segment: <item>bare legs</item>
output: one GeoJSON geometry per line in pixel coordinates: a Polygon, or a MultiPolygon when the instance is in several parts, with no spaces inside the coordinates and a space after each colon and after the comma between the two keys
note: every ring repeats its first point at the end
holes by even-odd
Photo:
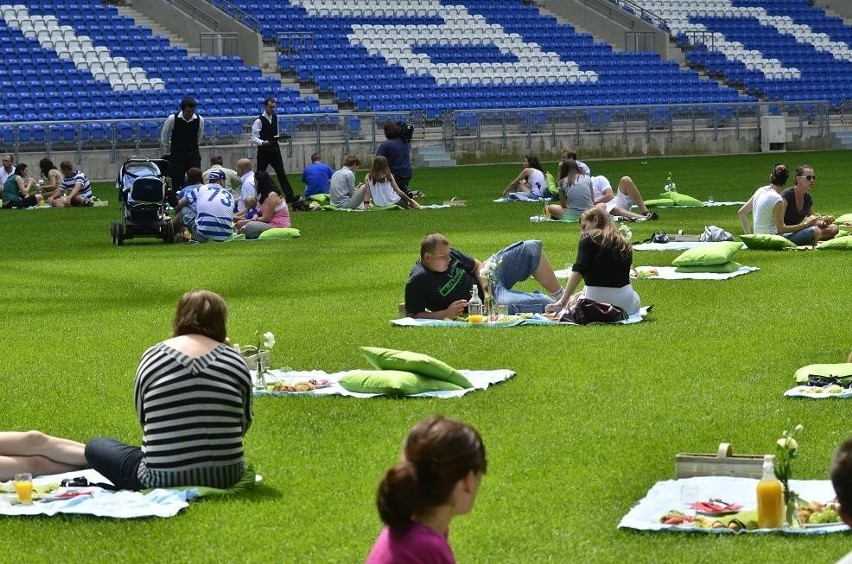
{"type": "Polygon", "coordinates": [[[618,190],[622,192],[629,197],[632,202],[636,204],[642,214],[647,214],[649,211],[645,204],[644,200],[635,184],[629,176],[624,176],[619,180],[618,190]]]}
{"type": "MultiPolygon", "coordinates": [[[[614,216],[620,216],[635,220],[643,219],[647,216],[635,213],[620,207],[621,206],[614,206],[608,213],[614,216]]],[[[597,205],[603,209],[606,209],[606,204],[602,203],[597,205]]]]}
{"type": "Polygon", "coordinates": [[[0,479],[5,480],[12,479],[16,473],[29,472],[35,475],[54,474],[82,469],[88,467],[84,454],[84,444],[66,439],[55,437],[36,431],[26,432],[0,432],[0,479]]]}
{"type": "Polygon", "coordinates": [[[561,288],[561,286],[557,279],[553,269],[548,259],[544,250],[542,249],[538,265],[532,274],[533,278],[551,295],[558,293],[561,288]]]}

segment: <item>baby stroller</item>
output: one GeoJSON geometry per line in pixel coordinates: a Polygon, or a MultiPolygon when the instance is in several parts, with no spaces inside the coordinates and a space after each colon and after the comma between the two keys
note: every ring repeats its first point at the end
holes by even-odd
{"type": "Polygon", "coordinates": [[[127,239],[138,237],[154,237],[162,239],[166,243],[174,243],[174,227],[170,217],[165,212],[166,193],[165,177],[169,174],[169,162],[164,160],[153,160],[143,157],[132,157],[124,163],[116,178],[116,185],[121,213],[121,222],[113,222],[111,230],[113,244],[120,246],[127,239]]]}

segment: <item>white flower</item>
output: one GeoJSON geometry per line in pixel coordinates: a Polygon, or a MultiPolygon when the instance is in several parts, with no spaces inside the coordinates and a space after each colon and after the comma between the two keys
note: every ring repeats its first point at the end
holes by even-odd
{"type": "Polygon", "coordinates": [[[275,344],[275,335],[271,332],[266,332],[263,334],[264,344],[265,348],[269,350],[273,348],[275,344]]]}
{"type": "Polygon", "coordinates": [[[629,227],[625,224],[624,223],[620,223],[618,227],[619,232],[629,241],[632,237],[632,232],[629,227]]]}
{"type": "Polygon", "coordinates": [[[777,441],[777,445],[782,448],[791,451],[797,451],[798,447],[797,441],[793,438],[788,436],[784,436],[777,441]]]}
{"type": "Polygon", "coordinates": [[[798,424],[795,428],[795,432],[800,432],[803,430],[803,426],[802,424],[798,424]]]}
{"type": "Polygon", "coordinates": [[[674,192],[677,190],[677,186],[673,180],[672,172],[669,172],[666,182],[664,186],[664,190],[668,192],[674,192]]]}
{"type": "Polygon", "coordinates": [[[480,270],[480,275],[485,278],[493,282],[496,278],[496,274],[498,270],[502,263],[502,258],[495,260],[493,258],[489,258],[483,265],[480,270]]]}

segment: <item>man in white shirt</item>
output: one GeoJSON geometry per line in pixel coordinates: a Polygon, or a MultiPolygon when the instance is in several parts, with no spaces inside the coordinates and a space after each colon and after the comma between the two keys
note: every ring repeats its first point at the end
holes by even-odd
{"type": "Polygon", "coordinates": [[[255,206],[257,201],[257,197],[252,160],[245,158],[238,160],[236,165],[237,169],[236,171],[239,176],[241,183],[240,194],[237,203],[236,213],[243,213],[247,210],[255,206]]]}
{"type": "MultiPolygon", "coordinates": [[[[180,103],[180,111],[169,115],[165,121],[161,133],[161,146],[169,154],[171,185],[172,192],[178,192],[184,185],[186,171],[190,168],[201,168],[200,144],[204,134],[204,119],[195,113],[196,101],[190,97],[185,97],[180,103]]],[[[173,206],[176,202],[171,202],[173,206]]]]}
{"type": "Polygon", "coordinates": [[[12,173],[14,173],[14,160],[12,155],[7,153],[2,156],[2,167],[0,167],[0,187],[2,187],[5,182],[12,173]]]}
{"type": "Polygon", "coordinates": [[[178,203],[178,207],[190,206],[196,213],[195,219],[190,228],[192,232],[192,241],[196,242],[217,241],[225,241],[235,234],[233,223],[233,201],[231,193],[225,188],[226,180],[225,174],[220,171],[213,171],[210,175],[210,183],[201,185],[195,190],[189,191],[183,199],[178,203]]]}
{"type": "Polygon", "coordinates": [[[630,176],[623,176],[620,180],[615,194],[606,176],[592,176],[592,186],[595,205],[604,209],[611,215],[624,217],[631,220],[650,219],[654,220],[658,219],[658,214],[648,211],[640,192],[630,176]],[[640,215],[629,211],[633,203],[640,209],[640,215]]]}
{"type": "Polygon", "coordinates": [[[293,203],[301,198],[295,195],[287,178],[278,141],[282,137],[279,133],[278,118],[276,112],[277,100],[271,96],[264,99],[264,112],[253,122],[251,132],[251,144],[257,147],[257,170],[266,171],[271,164],[275,172],[287,203],[293,203]]]}

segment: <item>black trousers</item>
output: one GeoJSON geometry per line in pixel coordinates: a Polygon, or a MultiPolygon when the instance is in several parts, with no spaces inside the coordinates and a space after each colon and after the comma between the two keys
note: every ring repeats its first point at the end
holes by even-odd
{"type": "Polygon", "coordinates": [[[183,187],[186,173],[190,168],[201,168],[201,158],[200,153],[192,154],[178,154],[172,153],[170,156],[170,167],[171,187],[173,191],[178,192],[183,187]]]}
{"type": "Polygon", "coordinates": [[[259,149],[257,153],[256,164],[257,171],[265,171],[271,165],[275,172],[286,201],[290,203],[299,199],[295,195],[286,175],[279,147],[274,150],[265,150],[259,149]]]}

